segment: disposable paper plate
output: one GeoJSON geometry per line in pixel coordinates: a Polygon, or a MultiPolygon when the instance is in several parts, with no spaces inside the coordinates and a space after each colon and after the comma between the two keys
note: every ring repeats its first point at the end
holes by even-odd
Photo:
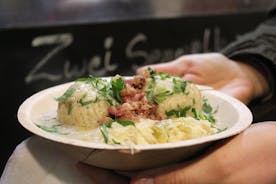
{"type": "Polygon", "coordinates": [[[62,136],[44,131],[35,125],[35,123],[39,117],[48,112],[57,109],[57,103],[54,98],[61,95],[73,83],[70,82],[43,90],[27,98],[21,105],[18,110],[18,119],[22,126],[31,132],[42,137],[60,143],[60,148],[64,150],[66,154],[70,154],[74,158],[89,164],[104,168],[120,170],[135,170],[156,167],[186,159],[197,153],[214,141],[230,137],[238,134],[250,126],[252,122],[252,114],[246,105],[245,105],[236,99],[227,95],[207,87],[200,87],[203,95],[213,107],[218,107],[218,112],[214,115],[219,123],[215,126],[222,129],[227,128],[226,130],[216,134],[204,137],[171,143],[146,145],[139,145],[135,146],[131,149],[127,146],[96,143],[78,140],[62,136]]]}

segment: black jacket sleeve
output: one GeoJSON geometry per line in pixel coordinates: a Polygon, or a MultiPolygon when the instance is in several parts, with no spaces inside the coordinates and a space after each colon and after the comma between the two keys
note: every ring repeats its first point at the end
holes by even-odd
{"type": "Polygon", "coordinates": [[[270,88],[270,93],[265,97],[261,99],[257,99],[249,104],[249,108],[252,110],[254,117],[254,122],[260,121],[271,120],[276,120],[276,94],[275,90],[276,86],[276,80],[275,76],[276,72],[276,5],[268,14],[266,21],[262,23],[253,31],[245,34],[241,36],[235,41],[231,43],[223,49],[222,48],[221,53],[233,60],[239,61],[246,62],[250,64],[263,73],[267,80],[269,84],[270,88]]]}

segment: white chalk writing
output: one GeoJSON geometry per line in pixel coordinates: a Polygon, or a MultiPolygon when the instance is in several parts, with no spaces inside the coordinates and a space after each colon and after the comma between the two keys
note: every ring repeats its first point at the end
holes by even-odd
{"type": "MultiPolygon", "coordinates": [[[[115,44],[113,36],[108,36],[104,39],[102,44],[103,52],[94,54],[88,58],[86,57],[82,58],[77,64],[75,64],[67,58],[63,61],[63,68],[60,68],[60,71],[55,73],[51,72],[46,66],[55,61],[54,57],[61,53],[74,42],[74,36],[70,33],[61,33],[63,34],[44,35],[36,37],[32,41],[32,47],[52,46],[52,49],[43,56],[40,60],[36,61],[36,65],[32,68],[25,78],[26,85],[36,81],[42,80],[53,81],[61,81],[73,79],[88,74],[92,74],[96,76],[104,76],[111,72],[117,71],[119,67],[119,61],[114,61],[112,57],[112,49],[115,44]]],[[[125,56],[122,60],[130,62],[131,68],[130,69],[134,72],[139,66],[168,61],[172,60],[184,54],[203,52],[207,52],[211,51],[210,46],[212,33],[213,35],[213,46],[215,51],[220,49],[220,45],[223,40],[220,34],[220,28],[216,27],[213,29],[206,28],[203,32],[203,37],[193,40],[189,43],[180,47],[160,49],[161,48],[146,49],[150,44],[148,36],[144,33],[137,33],[128,41],[124,51],[125,56]]],[[[96,45],[93,45],[94,48],[96,45]]]]}

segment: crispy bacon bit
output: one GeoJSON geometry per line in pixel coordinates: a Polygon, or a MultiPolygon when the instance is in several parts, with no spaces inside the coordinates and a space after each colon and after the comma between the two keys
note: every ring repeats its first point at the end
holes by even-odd
{"type": "Polygon", "coordinates": [[[126,83],[133,87],[137,89],[142,89],[143,87],[146,83],[146,79],[144,77],[140,75],[137,75],[132,78],[134,79],[129,79],[125,81],[126,83]]]}
{"type": "Polygon", "coordinates": [[[145,84],[146,84],[146,79],[142,76],[138,75],[134,77],[133,80],[133,85],[131,85],[135,88],[142,89],[145,84]]]}
{"type": "Polygon", "coordinates": [[[151,75],[148,70],[144,70],[142,73],[142,76],[145,78],[150,78],[151,76],[151,75]]]}
{"type": "Polygon", "coordinates": [[[127,120],[131,120],[135,121],[140,119],[141,118],[157,119],[159,120],[162,118],[156,114],[157,105],[155,103],[151,102],[146,98],[146,94],[145,93],[142,89],[146,83],[146,79],[144,76],[138,75],[131,79],[126,81],[126,88],[120,91],[122,92],[120,92],[122,99],[122,104],[121,104],[117,106],[111,106],[109,109],[109,113],[114,116],[117,119],[127,120]]]}
{"type": "Polygon", "coordinates": [[[112,118],[105,116],[107,117],[104,117],[100,120],[98,121],[102,123],[107,123],[112,121],[112,118]]]}

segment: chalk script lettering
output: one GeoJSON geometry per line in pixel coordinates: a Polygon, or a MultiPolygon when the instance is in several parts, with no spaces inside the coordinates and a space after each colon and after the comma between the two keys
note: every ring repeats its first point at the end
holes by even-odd
{"type": "Polygon", "coordinates": [[[118,68],[118,64],[111,64],[111,59],[112,53],[111,49],[113,45],[113,37],[110,36],[104,39],[104,47],[105,51],[103,59],[98,55],[93,56],[89,59],[84,58],[82,61],[81,66],[77,65],[72,65],[70,60],[66,59],[66,61],[64,61],[63,70],[57,74],[55,74],[43,71],[44,67],[53,59],[55,55],[63,51],[67,47],[71,45],[73,41],[73,35],[66,33],[58,34],[35,37],[32,42],[32,47],[38,47],[46,45],[57,45],[40,60],[39,60],[35,66],[28,74],[25,78],[26,85],[36,81],[43,79],[50,81],[57,81],[65,79],[71,79],[85,75],[87,73],[92,74],[98,76],[104,76],[108,72],[114,71],[118,68]]]}
{"type": "Polygon", "coordinates": [[[82,65],[84,67],[78,67],[77,65],[73,66],[71,66],[71,62],[68,60],[67,60],[64,65],[64,76],[66,79],[70,79],[76,77],[83,76],[85,74],[86,70],[85,71],[86,67],[85,68],[86,64],[83,60],[82,65]]]}
{"type": "Polygon", "coordinates": [[[210,40],[211,30],[209,29],[204,29],[203,40],[203,52],[209,52],[209,44],[210,40]]]}
{"type": "Polygon", "coordinates": [[[106,74],[106,70],[104,68],[100,69],[101,63],[101,57],[97,56],[94,56],[93,59],[92,57],[88,63],[88,66],[87,66],[89,74],[92,74],[96,76],[104,76],[106,74]]]}
{"type": "Polygon", "coordinates": [[[70,45],[73,41],[73,36],[70,34],[65,33],[63,34],[59,34],[43,36],[40,36],[33,39],[32,44],[33,47],[37,47],[45,45],[52,45],[57,44],[57,46],[42,58],[28,74],[25,79],[25,81],[27,84],[37,80],[43,79],[47,79],[51,81],[56,81],[61,79],[63,75],[57,74],[51,74],[43,72],[42,73],[38,73],[39,70],[56,54],[63,49],[70,45]]]}
{"type": "Polygon", "coordinates": [[[144,44],[148,43],[148,39],[146,35],[142,33],[138,33],[130,41],[126,47],[125,54],[126,52],[126,58],[128,59],[139,60],[139,65],[133,62],[131,67],[134,72],[138,67],[143,65],[147,65],[159,62],[163,62],[171,60],[180,55],[180,53],[183,54],[183,49],[179,48],[175,50],[171,48],[169,48],[162,50],[158,48],[152,50],[146,51],[148,50],[142,50],[136,49],[140,44],[144,43],[144,44]]]}
{"type": "Polygon", "coordinates": [[[219,27],[215,27],[214,30],[214,51],[219,51],[220,49],[221,44],[220,41],[220,28],[219,27]]]}
{"type": "Polygon", "coordinates": [[[103,68],[101,65],[102,61],[101,57],[97,55],[91,58],[88,63],[87,66],[89,75],[90,74],[92,74],[96,76],[103,76],[107,74],[107,72],[111,72],[116,70],[118,67],[118,63],[116,64],[111,64],[111,58],[112,54],[111,49],[113,45],[113,42],[114,38],[110,36],[110,37],[105,38],[104,43],[105,52],[103,62],[103,68]]]}
{"type": "Polygon", "coordinates": [[[110,50],[111,46],[112,48],[113,43],[113,39],[112,37],[108,37],[105,39],[104,46],[107,51],[105,53],[104,62],[104,66],[107,71],[115,71],[117,69],[118,65],[119,64],[114,64],[112,65],[110,64],[112,52],[110,50]]]}
{"type": "MultiPolygon", "coordinates": [[[[103,41],[103,52],[95,54],[89,57],[80,58],[80,62],[74,66],[68,57],[63,62],[63,67],[60,72],[55,73],[51,73],[51,71],[45,71],[47,67],[46,66],[51,61],[55,61],[54,57],[72,44],[74,39],[72,34],[68,33],[64,33],[60,34],[57,34],[35,37],[32,42],[32,47],[39,47],[49,45],[55,47],[49,51],[45,56],[43,56],[31,70],[25,78],[26,85],[27,84],[44,79],[50,81],[61,81],[71,79],[89,74],[96,76],[104,76],[111,72],[118,70],[120,62],[116,61],[112,61],[112,48],[114,44],[114,37],[110,36],[106,37],[103,41]]],[[[170,61],[184,54],[207,52],[214,50],[216,51],[220,49],[222,43],[226,42],[221,36],[219,27],[215,27],[214,29],[206,28],[203,31],[203,37],[198,39],[192,39],[188,42],[181,44],[181,47],[160,49],[152,46],[157,43],[150,43],[148,37],[143,33],[137,33],[131,38],[125,48],[125,61],[132,62],[130,68],[133,72],[140,66],[141,66],[170,61]],[[215,48],[209,48],[211,44],[215,48]],[[210,39],[213,33],[213,40],[210,39]],[[153,47],[152,49],[145,49],[153,47]],[[213,43],[209,42],[213,41],[213,43]]]]}
{"type": "MultiPolygon", "coordinates": [[[[140,43],[144,43],[148,40],[147,39],[146,35],[142,33],[138,33],[132,40],[131,39],[128,45],[127,45],[125,53],[126,53],[126,57],[130,59],[135,59],[140,58],[142,60],[142,64],[146,64],[145,62],[147,61],[148,55],[146,51],[142,50],[134,50],[135,46],[140,43]]],[[[139,66],[135,64],[132,65],[132,70],[136,70],[139,66]]]]}
{"type": "Polygon", "coordinates": [[[88,73],[89,74],[96,76],[103,76],[107,74],[107,72],[111,72],[116,70],[118,67],[118,63],[116,64],[111,64],[111,59],[112,53],[111,49],[113,45],[113,37],[109,36],[104,39],[104,47],[105,51],[103,59],[98,55],[93,56],[89,59],[85,58],[82,60],[82,64],[81,67],[75,66],[71,66],[71,61],[67,60],[64,65],[64,75],[65,79],[71,79],[75,77],[78,77],[83,76],[88,73]]]}
{"type": "Polygon", "coordinates": [[[127,59],[134,59],[139,60],[139,65],[134,63],[132,64],[132,68],[134,71],[140,66],[147,65],[155,63],[165,62],[170,61],[184,54],[188,54],[204,52],[217,51],[221,48],[223,39],[220,34],[220,27],[215,27],[214,29],[206,28],[203,31],[203,35],[202,39],[194,39],[189,43],[183,44],[183,47],[177,48],[167,48],[162,50],[158,48],[146,51],[148,50],[137,49],[138,45],[143,44],[148,44],[148,37],[142,33],[138,33],[129,43],[126,48],[126,55],[127,59]],[[210,46],[211,36],[213,32],[214,36],[213,44],[214,46],[213,50],[210,46]]]}

